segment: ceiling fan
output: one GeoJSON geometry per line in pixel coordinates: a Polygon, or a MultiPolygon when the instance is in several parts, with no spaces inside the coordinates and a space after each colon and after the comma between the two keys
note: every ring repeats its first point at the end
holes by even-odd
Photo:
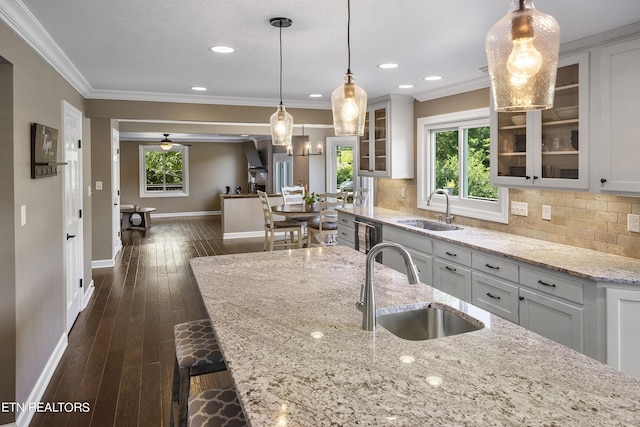
{"type": "Polygon", "coordinates": [[[169,150],[174,146],[190,146],[190,144],[185,144],[175,143],[171,140],[168,138],[170,134],[166,133],[164,134],[163,134],[165,138],[160,141],[160,147],[164,150],[169,150]]]}

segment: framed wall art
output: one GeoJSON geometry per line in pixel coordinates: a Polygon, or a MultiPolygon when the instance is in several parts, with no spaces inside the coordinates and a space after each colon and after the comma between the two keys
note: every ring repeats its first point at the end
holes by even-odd
{"type": "Polygon", "coordinates": [[[58,163],[57,154],[58,130],[38,123],[33,123],[31,129],[31,177],[35,179],[53,176],[57,176],[57,166],[64,163],[58,163]]]}

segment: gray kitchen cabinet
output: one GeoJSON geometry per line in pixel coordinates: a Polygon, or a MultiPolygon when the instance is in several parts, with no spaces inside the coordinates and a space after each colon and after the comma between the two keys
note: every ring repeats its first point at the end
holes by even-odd
{"type": "Polygon", "coordinates": [[[584,332],[583,309],[536,291],[520,288],[519,292],[520,304],[519,308],[520,318],[520,325],[527,329],[580,352],[584,352],[584,332]]]}
{"type": "Polygon", "coordinates": [[[364,135],[360,137],[358,148],[357,166],[359,176],[367,176],[389,178],[414,178],[414,164],[413,97],[398,95],[389,95],[382,98],[371,100],[366,112],[364,135]]]}
{"type": "Polygon", "coordinates": [[[346,246],[351,248],[355,248],[355,227],[354,223],[355,219],[355,215],[341,211],[338,211],[338,227],[337,244],[339,245],[346,246]]]}
{"type": "Polygon", "coordinates": [[[489,311],[515,323],[519,323],[519,295],[518,291],[519,267],[517,263],[508,261],[501,257],[497,257],[474,251],[472,255],[472,286],[471,290],[472,296],[471,303],[489,311]]]}
{"type": "MultiPolygon", "coordinates": [[[[425,235],[414,233],[385,225],[383,229],[383,237],[384,241],[392,242],[402,245],[410,254],[414,263],[418,269],[420,282],[430,285],[432,284],[433,269],[432,260],[432,240],[425,235]]],[[[394,251],[385,251],[383,257],[383,264],[395,270],[406,274],[406,268],[404,260],[400,254],[394,251]]]]}
{"type": "Polygon", "coordinates": [[[626,289],[606,288],[606,331],[607,363],[614,368],[633,376],[640,378],[640,347],[638,319],[640,319],[640,291],[632,289],[626,289]]]}
{"type": "Polygon", "coordinates": [[[589,132],[589,52],[560,58],[555,90],[554,105],[552,109],[542,111],[516,112],[497,112],[491,108],[491,183],[496,186],[577,189],[589,189],[589,132]]]}
{"type": "Polygon", "coordinates": [[[435,254],[436,258],[433,263],[433,287],[443,291],[455,297],[467,302],[471,302],[472,298],[471,283],[472,278],[471,269],[471,251],[460,246],[438,242],[435,242],[435,254]]]}
{"type": "Polygon", "coordinates": [[[638,101],[640,94],[640,39],[621,42],[606,46],[599,50],[600,58],[600,100],[599,104],[600,130],[599,140],[600,154],[595,161],[599,161],[600,175],[596,177],[601,191],[612,191],[639,194],[640,190],[640,169],[637,162],[640,157],[640,146],[638,142],[638,101]]]}

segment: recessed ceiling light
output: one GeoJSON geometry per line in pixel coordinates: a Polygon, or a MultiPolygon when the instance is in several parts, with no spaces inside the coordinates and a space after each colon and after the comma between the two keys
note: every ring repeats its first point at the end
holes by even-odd
{"type": "Polygon", "coordinates": [[[397,87],[401,89],[407,89],[412,88],[415,86],[411,84],[402,84],[397,87]]]}
{"type": "Polygon", "coordinates": [[[425,79],[423,80],[430,81],[435,81],[440,80],[443,78],[440,76],[428,76],[423,78],[425,79]]]}
{"type": "Polygon", "coordinates": [[[198,86],[195,86],[191,87],[191,90],[196,91],[205,91],[208,89],[205,87],[198,86]]]}
{"type": "Polygon", "coordinates": [[[314,94],[309,94],[309,97],[314,98],[318,98],[323,96],[322,94],[312,93],[314,94]]]}
{"type": "Polygon", "coordinates": [[[213,46],[209,48],[212,51],[216,53],[231,53],[235,52],[235,49],[232,48],[227,46],[213,46]]]}
{"type": "Polygon", "coordinates": [[[392,63],[382,63],[384,64],[379,64],[378,67],[382,69],[390,69],[397,68],[398,66],[398,64],[392,63]]]}

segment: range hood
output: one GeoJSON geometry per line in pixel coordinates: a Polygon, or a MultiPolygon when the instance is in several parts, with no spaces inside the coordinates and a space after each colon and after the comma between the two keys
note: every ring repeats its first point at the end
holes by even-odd
{"type": "Polygon", "coordinates": [[[253,141],[247,141],[243,143],[244,151],[248,162],[251,169],[265,169],[259,155],[259,153],[253,141]]]}

